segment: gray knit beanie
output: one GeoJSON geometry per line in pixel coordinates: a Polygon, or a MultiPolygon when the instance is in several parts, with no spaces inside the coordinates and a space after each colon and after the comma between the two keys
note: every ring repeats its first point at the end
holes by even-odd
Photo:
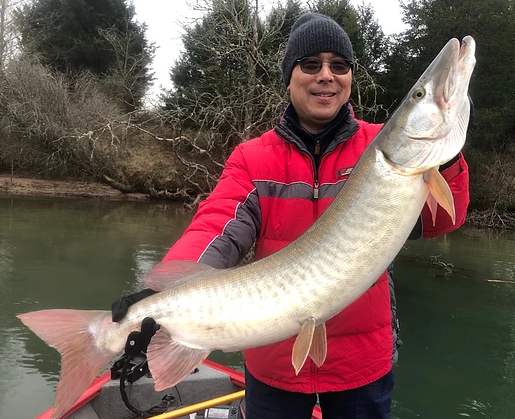
{"type": "Polygon", "coordinates": [[[282,63],[283,80],[287,88],[289,84],[292,72],[297,60],[307,56],[323,52],[332,52],[340,55],[352,64],[352,71],[354,74],[354,67],[353,48],[347,33],[334,20],[327,16],[316,13],[306,13],[299,18],[292,27],[287,45],[285,51],[282,63]]]}

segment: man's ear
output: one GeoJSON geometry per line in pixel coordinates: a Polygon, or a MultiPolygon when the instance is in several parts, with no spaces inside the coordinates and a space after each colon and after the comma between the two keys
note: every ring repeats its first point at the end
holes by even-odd
{"type": "Polygon", "coordinates": [[[290,90],[290,85],[288,85],[286,89],[289,93],[290,90]]]}

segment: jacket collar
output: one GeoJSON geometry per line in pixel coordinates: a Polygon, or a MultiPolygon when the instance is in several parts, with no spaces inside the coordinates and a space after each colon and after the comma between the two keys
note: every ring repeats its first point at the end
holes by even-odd
{"type": "Polygon", "coordinates": [[[275,132],[283,139],[288,142],[292,143],[299,149],[304,152],[308,152],[306,144],[326,139],[329,143],[324,154],[333,150],[341,143],[346,141],[358,131],[359,127],[358,121],[354,117],[354,113],[349,102],[343,105],[335,119],[331,123],[324,131],[315,135],[308,132],[301,126],[292,103],[288,105],[280,121],[275,128],[275,132]]]}

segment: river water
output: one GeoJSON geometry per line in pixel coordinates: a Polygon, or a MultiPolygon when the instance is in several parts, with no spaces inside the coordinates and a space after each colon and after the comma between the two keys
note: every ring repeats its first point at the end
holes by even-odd
{"type": "MultiPolygon", "coordinates": [[[[172,204],[112,202],[80,199],[20,199],[0,198],[0,418],[19,419],[32,418],[53,404],[54,389],[58,379],[59,355],[30,332],[15,318],[15,314],[47,308],[108,309],[112,301],[122,295],[139,289],[138,280],[159,260],[187,226],[192,215],[172,204]]],[[[394,394],[393,419],[424,418],[431,419],[468,418],[514,419],[515,412],[515,236],[463,228],[445,237],[408,242],[396,261],[396,285],[403,346],[400,350],[400,359],[396,369],[396,386],[394,394]],[[487,280],[507,281],[498,283],[487,280]]],[[[241,357],[237,354],[214,353],[210,359],[241,369],[241,357]]]]}

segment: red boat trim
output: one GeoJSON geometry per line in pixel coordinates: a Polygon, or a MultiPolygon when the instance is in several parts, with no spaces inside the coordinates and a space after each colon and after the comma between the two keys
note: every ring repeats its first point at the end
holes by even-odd
{"type": "MultiPolygon", "coordinates": [[[[93,382],[77,401],[60,419],[64,419],[88,403],[93,399],[98,396],[103,385],[110,381],[110,372],[106,372],[106,373],[94,380],[93,382]]],[[[208,367],[226,374],[230,377],[231,382],[237,386],[243,388],[245,387],[245,378],[243,373],[209,360],[205,360],[203,364],[208,367]]],[[[34,419],[50,419],[53,409],[52,407],[34,419]]],[[[322,415],[320,409],[316,406],[313,411],[312,419],[321,419],[322,415]]]]}
{"type": "Polygon", "coordinates": [[[230,368],[209,360],[204,360],[202,364],[215,370],[217,370],[226,374],[230,377],[232,383],[242,388],[246,387],[245,386],[245,378],[243,373],[230,368]]]}

